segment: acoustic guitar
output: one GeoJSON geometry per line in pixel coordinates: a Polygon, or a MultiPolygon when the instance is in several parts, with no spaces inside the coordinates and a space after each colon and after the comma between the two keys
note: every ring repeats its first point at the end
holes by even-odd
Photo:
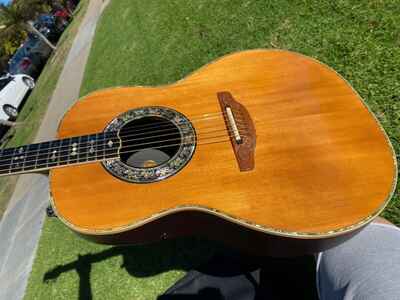
{"type": "Polygon", "coordinates": [[[354,89],[333,70],[316,60],[293,52],[276,50],[250,50],[225,56],[209,64],[174,84],[154,87],[120,87],[96,91],[77,101],[65,115],[59,127],[57,140],[4,149],[0,153],[0,175],[20,174],[49,170],[52,204],[59,219],[73,231],[96,242],[111,244],[135,244],[195,234],[219,240],[252,253],[267,255],[291,255],[317,252],[336,245],[350,237],[370,222],[384,209],[395,189],[397,169],[394,151],[382,127],[354,89]]]}

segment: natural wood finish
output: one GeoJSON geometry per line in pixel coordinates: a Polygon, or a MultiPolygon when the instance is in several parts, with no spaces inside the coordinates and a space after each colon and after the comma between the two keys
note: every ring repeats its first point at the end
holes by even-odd
{"type": "MultiPolygon", "coordinates": [[[[382,209],[393,190],[396,170],[392,149],[380,126],[353,89],[332,70],[316,61],[301,55],[284,51],[253,50],[226,56],[206,66],[175,84],[156,87],[131,87],[107,89],[90,94],[75,104],[65,116],[59,127],[59,137],[75,136],[102,131],[109,121],[122,112],[141,106],[157,105],[170,107],[190,117],[221,111],[216,97],[217,91],[228,91],[246,107],[252,118],[257,134],[257,145],[255,153],[255,170],[240,173],[230,142],[198,146],[192,159],[186,167],[175,176],[154,184],[132,184],[114,178],[98,163],[51,170],[51,189],[56,209],[62,220],[75,230],[92,234],[125,230],[161,212],[167,212],[183,205],[217,209],[221,216],[231,216],[240,222],[246,220],[262,226],[253,229],[295,236],[302,232],[304,237],[334,236],[344,228],[363,224],[382,209]]],[[[219,120],[218,126],[224,126],[223,120],[219,120]]],[[[200,125],[195,124],[196,130],[201,131],[200,125]]]]}

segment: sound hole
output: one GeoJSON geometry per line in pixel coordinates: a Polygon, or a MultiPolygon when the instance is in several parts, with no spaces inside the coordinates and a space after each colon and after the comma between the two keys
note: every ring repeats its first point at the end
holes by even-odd
{"type": "Polygon", "coordinates": [[[179,150],[181,142],[181,135],[179,129],[171,122],[163,118],[150,116],[133,120],[124,125],[121,129],[119,135],[122,141],[122,146],[120,152],[120,160],[131,167],[140,168],[150,168],[158,166],[170,160],[179,150]]]}

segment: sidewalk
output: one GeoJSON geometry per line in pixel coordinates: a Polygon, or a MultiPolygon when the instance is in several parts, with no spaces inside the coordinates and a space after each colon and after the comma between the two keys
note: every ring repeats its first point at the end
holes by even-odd
{"type": "MultiPolygon", "coordinates": [[[[34,259],[45,215],[45,209],[49,202],[49,188],[47,176],[32,174],[20,176],[14,192],[0,225],[0,300],[22,299],[24,294],[34,259]]],[[[79,98],[79,92],[85,68],[97,22],[103,10],[110,1],[90,0],[89,6],[75,38],[58,81],[56,88],[53,94],[47,111],[36,138],[35,143],[55,138],[59,122],[65,112],[79,98]]]]}

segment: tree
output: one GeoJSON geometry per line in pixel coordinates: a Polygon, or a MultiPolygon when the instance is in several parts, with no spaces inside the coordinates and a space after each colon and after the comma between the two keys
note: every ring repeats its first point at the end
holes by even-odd
{"type": "Polygon", "coordinates": [[[21,32],[27,31],[31,32],[35,34],[45,42],[53,50],[57,48],[42,34],[33,26],[32,20],[36,18],[39,13],[44,11],[45,7],[44,7],[42,2],[38,0],[25,0],[22,2],[18,1],[14,1],[12,5],[6,7],[4,4],[0,4],[0,19],[4,27],[5,28],[1,30],[0,34],[7,37],[14,36],[17,34],[21,34],[21,32]]]}
{"type": "Polygon", "coordinates": [[[26,32],[15,32],[15,34],[13,35],[0,35],[0,55],[4,55],[9,56],[13,55],[27,37],[27,36],[26,32]]]}
{"type": "Polygon", "coordinates": [[[60,0],[61,5],[67,10],[71,18],[73,15],[73,13],[70,6],[70,1],[66,0],[60,0]]]}

